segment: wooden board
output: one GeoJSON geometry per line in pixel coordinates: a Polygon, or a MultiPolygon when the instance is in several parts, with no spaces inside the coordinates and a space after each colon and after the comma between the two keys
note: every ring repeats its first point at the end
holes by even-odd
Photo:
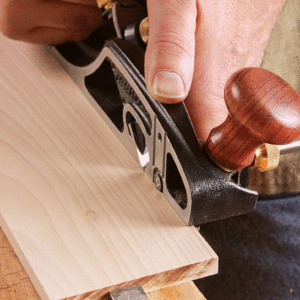
{"type": "Polygon", "coordinates": [[[206,300],[206,299],[199,291],[196,286],[193,282],[187,282],[182,284],[170,287],[165,288],[157,291],[152,292],[148,294],[149,300],[206,300]]]}
{"type": "MultiPolygon", "coordinates": [[[[19,300],[40,300],[40,299],[33,286],[26,272],[21,264],[12,247],[4,234],[4,233],[0,226],[0,287],[1,285],[0,294],[0,299],[19,300]]],[[[149,300],[205,300],[204,296],[199,291],[193,282],[186,282],[181,284],[147,293],[149,300]]]]}
{"type": "Polygon", "coordinates": [[[185,226],[170,206],[119,142],[72,81],[54,59],[48,48],[10,41],[0,35],[0,199],[1,225],[42,299],[97,299],[110,290],[126,284],[139,283],[148,291],[206,276],[217,272],[217,257],[195,228],[185,226]]]}

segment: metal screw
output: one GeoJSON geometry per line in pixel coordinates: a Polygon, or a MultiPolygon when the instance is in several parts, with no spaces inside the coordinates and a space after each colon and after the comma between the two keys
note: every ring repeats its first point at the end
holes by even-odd
{"type": "Polygon", "coordinates": [[[158,169],[156,169],[154,173],[153,180],[155,184],[156,189],[162,192],[163,187],[163,183],[162,180],[161,175],[158,169]]]}
{"type": "Polygon", "coordinates": [[[158,141],[161,142],[162,142],[162,137],[161,133],[158,133],[158,141]]]}

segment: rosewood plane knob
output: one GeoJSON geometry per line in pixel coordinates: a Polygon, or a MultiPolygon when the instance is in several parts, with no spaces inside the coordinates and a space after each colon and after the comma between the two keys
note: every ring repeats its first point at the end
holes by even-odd
{"type": "Polygon", "coordinates": [[[288,83],[278,76],[269,71],[259,68],[244,68],[233,74],[229,79],[225,87],[224,95],[229,114],[225,122],[211,131],[206,144],[207,151],[212,159],[223,169],[229,171],[237,171],[249,165],[253,162],[255,152],[258,147],[265,143],[278,145],[290,143],[300,138],[300,97],[297,93],[288,83]]]}

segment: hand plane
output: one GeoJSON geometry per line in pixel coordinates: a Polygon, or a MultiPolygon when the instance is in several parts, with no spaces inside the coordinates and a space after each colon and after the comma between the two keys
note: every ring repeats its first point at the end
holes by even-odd
{"type": "MultiPolygon", "coordinates": [[[[184,103],[168,105],[157,102],[148,93],[144,78],[144,59],[147,37],[147,10],[143,0],[121,0],[117,1],[99,0],[99,5],[103,14],[103,24],[86,40],[79,42],[70,42],[53,47],[56,57],[111,129],[138,163],[156,187],[165,197],[187,225],[196,225],[247,213],[254,210],[257,199],[257,193],[248,189],[251,164],[266,165],[266,151],[266,143],[275,144],[288,144],[300,138],[300,97],[285,81],[270,72],[257,68],[246,68],[232,75],[225,88],[225,99],[230,113],[225,123],[213,130],[206,142],[197,139],[184,103]],[[254,159],[258,147],[259,151],[254,159]]],[[[279,150],[272,150],[278,156],[279,150]]]]}

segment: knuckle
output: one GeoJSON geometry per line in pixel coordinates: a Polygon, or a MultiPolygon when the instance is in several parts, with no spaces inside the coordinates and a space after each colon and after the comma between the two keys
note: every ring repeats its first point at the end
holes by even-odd
{"type": "Polygon", "coordinates": [[[1,17],[0,24],[0,30],[4,36],[8,37],[9,38],[14,39],[16,36],[17,35],[13,27],[10,22],[9,23],[7,19],[2,19],[1,17]]]}
{"type": "Polygon", "coordinates": [[[86,38],[90,35],[91,32],[90,31],[82,30],[73,30],[71,31],[67,30],[59,35],[55,35],[49,36],[49,37],[46,43],[49,44],[60,44],[71,41],[80,41],[86,38]]]}
{"type": "Polygon", "coordinates": [[[88,27],[89,20],[89,16],[88,16],[84,14],[80,14],[75,16],[71,19],[71,26],[75,29],[84,29],[88,27]]]}
{"type": "Polygon", "coordinates": [[[80,30],[78,31],[73,31],[75,32],[71,35],[73,36],[68,38],[69,41],[79,41],[84,39],[88,37],[91,33],[91,31],[89,30],[80,30]]]}
{"type": "Polygon", "coordinates": [[[5,36],[11,39],[18,39],[21,34],[20,30],[18,30],[17,26],[19,18],[16,17],[17,5],[16,1],[10,0],[1,0],[0,9],[0,30],[4,36],[5,36]]]}
{"type": "Polygon", "coordinates": [[[160,31],[156,36],[156,37],[153,42],[153,46],[163,50],[161,51],[167,51],[171,54],[178,57],[187,56],[192,59],[194,55],[194,42],[188,37],[175,31],[160,31]]]}
{"type": "Polygon", "coordinates": [[[195,12],[197,9],[197,1],[193,0],[177,0],[178,4],[180,8],[188,11],[191,11],[195,12]]]}
{"type": "Polygon", "coordinates": [[[90,8],[86,8],[75,14],[68,14],[64,15],[63,20],[64,23],[66,27],[72,29],[85,30],[89,30],[92,28],[94,28],[97,22],[98,11],[92,7],[90,8]]]}
{"type": "Polygon", "coordinates": [[[7,37],[8,38],[13,39],[17,39],[18,37],[18,36],[15,31],[10,28],[11,27],[5,26],[1,26],[0,29],[3,35],[7,37]]]}
{"type": "Polygon", "coordinates": [[[15,28],[9,23],[4,23],[0,22],[0,30],[4,36],[5,36],[10,39],[20,39],[21,34],[20,33],[17,29],[16,31],[15,28]]]}

